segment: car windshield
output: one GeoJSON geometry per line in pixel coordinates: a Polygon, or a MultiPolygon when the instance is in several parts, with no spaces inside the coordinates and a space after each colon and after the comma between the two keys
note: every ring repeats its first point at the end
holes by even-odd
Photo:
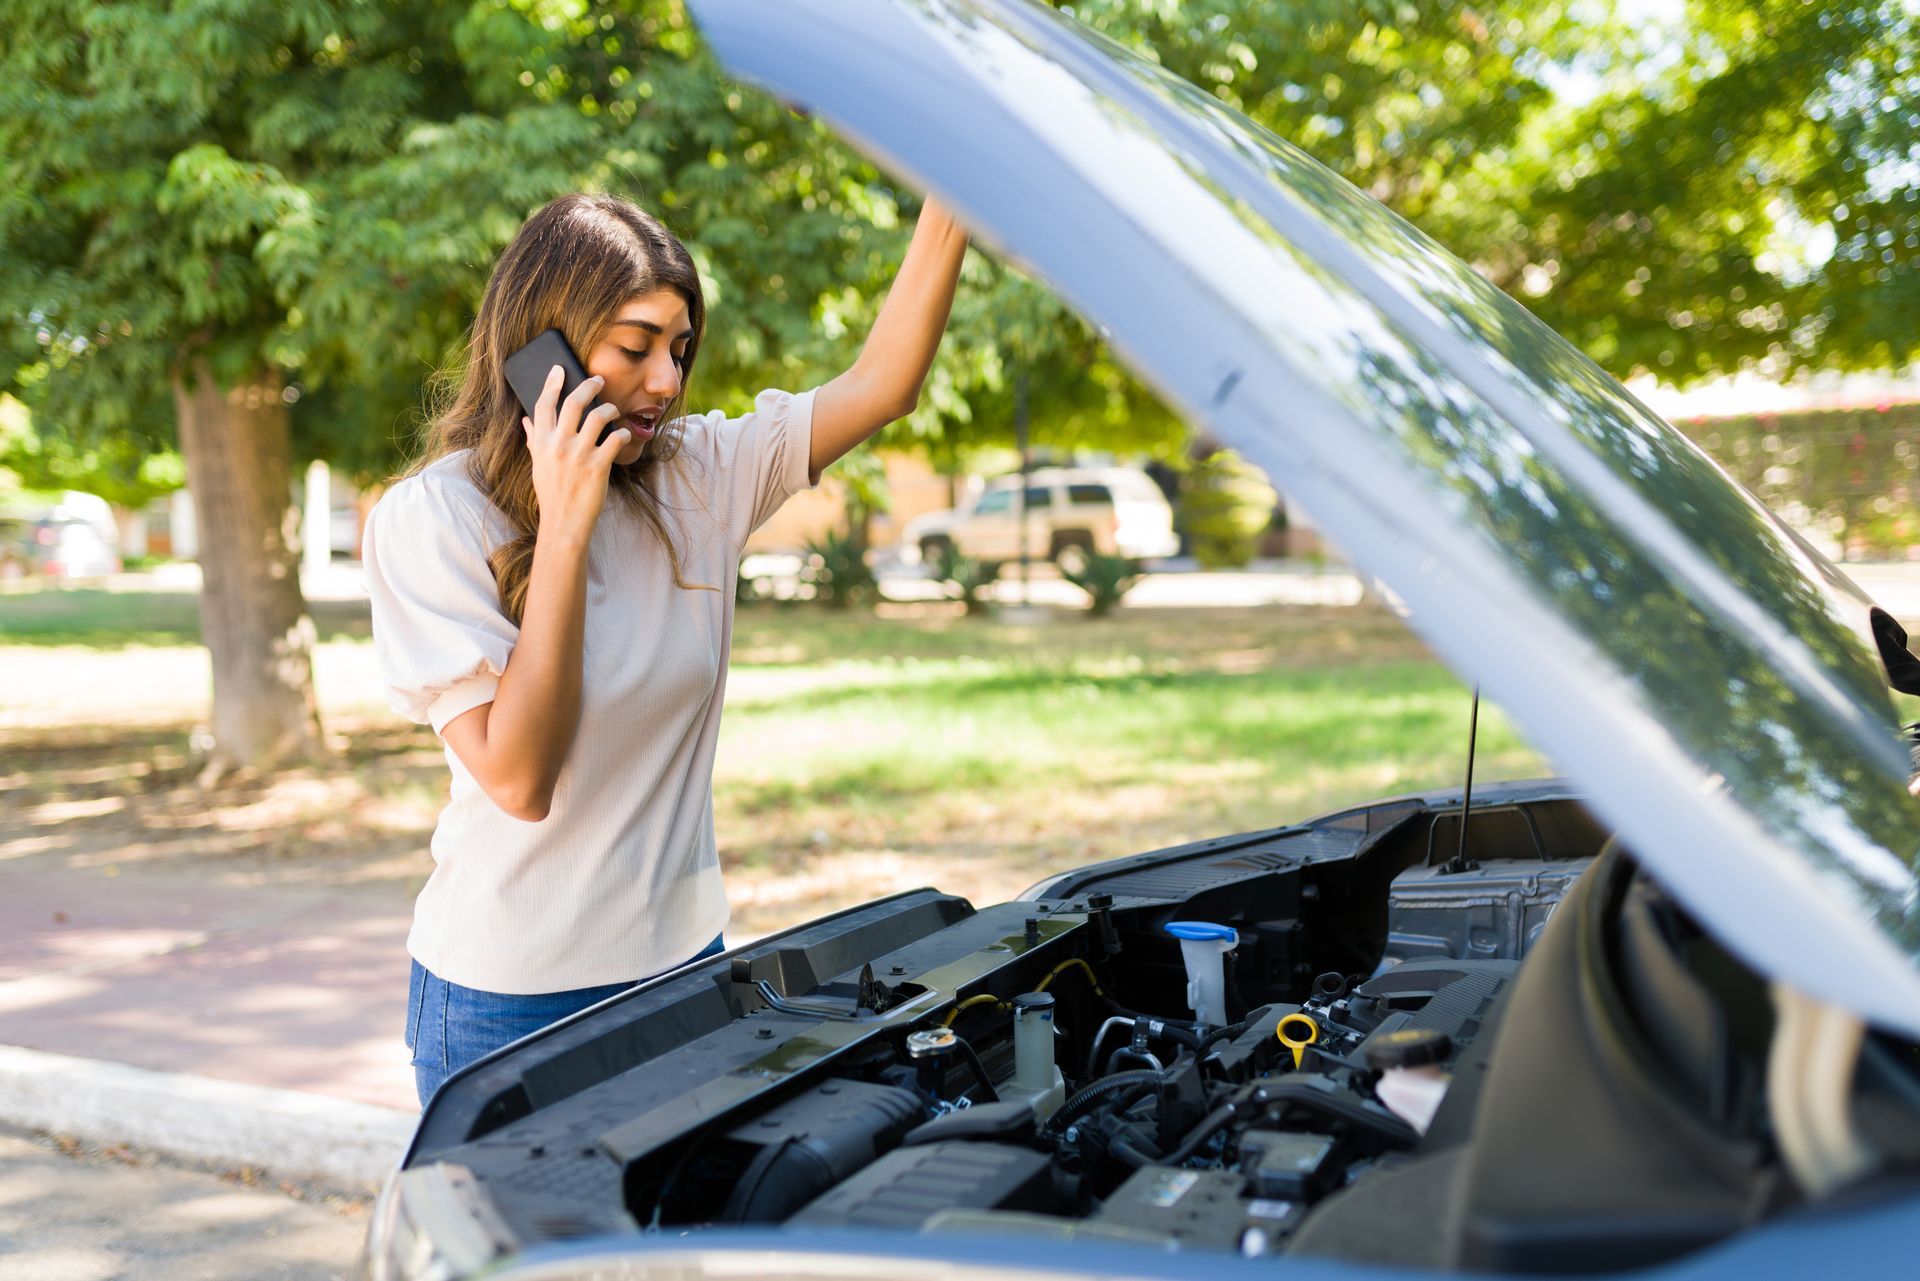
{"type": "Polygon", "coordinates": [[[1191,419],[1259,465],[1367,570],[1409,604],[1413,625],[1463,674],[1479,680],[1673,890],[1750,964],[1908,1033],[1920,1036],[1920,809],[1905,790],[1908,761],[1867,631],[1867,600],[1699,452],[1569,344],[1421,233],[1299,151],[1185,82],[1047,8],[968,0],[901,0],[862,33],[890,53],[834,52],[770,4],[696,6],[721,52],[939,189],[983,230],[1049,280],[1191,419]],[[729,40],[748,23],[778,25],[810,56],[772,60],[770,38],[729,40]],[[1028,175],[1019,186],[985,180],[987,172],[1028,175]]]}

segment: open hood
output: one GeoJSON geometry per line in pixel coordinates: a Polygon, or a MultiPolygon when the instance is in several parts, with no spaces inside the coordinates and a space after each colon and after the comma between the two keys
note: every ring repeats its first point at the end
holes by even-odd
{"type": "Polygon", "coordinates": [[[704,31],[730,70],[827,119],[874,158],[951,203],[979,233],[1059,290],[1173,404],[1252,461],[1411,608],[1410,623],[1459,672],[1478,682],[1587,794],[1594,809],[1710,930],[1758,970],[1910,1037],[1920,1037],[1920,806],[1905,793],[1908,761],[1868,628],[1869,601],[1716,466],[1582,354],[1448,252],[1322,166],[1189,84],[1045,7],[1022,0],[691,0],[704,31]]]}

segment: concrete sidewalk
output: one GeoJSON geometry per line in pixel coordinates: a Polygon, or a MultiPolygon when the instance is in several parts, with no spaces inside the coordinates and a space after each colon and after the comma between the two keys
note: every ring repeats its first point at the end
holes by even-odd
{"type": "Polygon", "coordinates": [[[0,872],[0,1043],[256,1085],[309,1091],[373,1105],[418,1111],[403,1036],[408,960],[403,946],[411,907],[389,896],[336,888],[239,889],[137,873],[11,867],[0,872]]]}
{"type": "Polygon", "coordinates": [[[0,1122],[69,1133],[97,1142],[130,1142],[194,1159],[260,1166],[283,1175],[362,1185],[377,1181],[399,1152],[418,1112],[403,1035],[408,959],[403,945],[412,906],[387,890],[310,886],[237,887],[127,869],[44,866],[27,857],[0,864],[0,1122]]]}

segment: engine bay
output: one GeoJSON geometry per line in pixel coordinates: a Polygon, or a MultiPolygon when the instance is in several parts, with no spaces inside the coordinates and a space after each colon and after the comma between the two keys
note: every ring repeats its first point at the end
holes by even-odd
{"type": "Polygon", "coordinates": [[[486,1231],[477,1260],[568,1237],[778,1225],[1104,1241],[1255,1256],[1295,1253],[1420,1265],[1584,1272],[1665,1258],[1728,1234],[1789,1197],[1761,1139],[1751,1061],[1764,1047],[1765,992],[1736,966],[1660,960],[1703,953],[1671,913],[1621,934],[1621,902],[1649,894],[1576,799],[1549,785],[1506,785],[1479,810],[1464,844],[1449,798],[1416,798],[1096,866],[1043,885],[1028,899],[977,910],[954,897],[919,890],[836,915],[639,988],[488,1059],[450,1081],[428,1110],[400,1178],[486,1231]],[[1626,946],[1652,959],[1627,965],[1618,993],[1592,992],[1594,956],[1626,946]],[[1576,1088],[1597,1070],[1617,1103],[1596,1106],[1576,1088]]]}

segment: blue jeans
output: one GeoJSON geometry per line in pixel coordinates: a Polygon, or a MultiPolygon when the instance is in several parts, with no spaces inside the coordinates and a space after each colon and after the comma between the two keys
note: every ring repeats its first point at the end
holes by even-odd
{"type": "MultiPolygon", "coordinates": [[[[415,960],[411,962],[406,1038],[422,1107],[452,1072],[507,1044],[636,985],[643,980],[542,994],[503,994],[463,987],[437,977],[415,960]]],[[[724,952],[722,939],[718,937],[692,961],[724,952]]]]}

